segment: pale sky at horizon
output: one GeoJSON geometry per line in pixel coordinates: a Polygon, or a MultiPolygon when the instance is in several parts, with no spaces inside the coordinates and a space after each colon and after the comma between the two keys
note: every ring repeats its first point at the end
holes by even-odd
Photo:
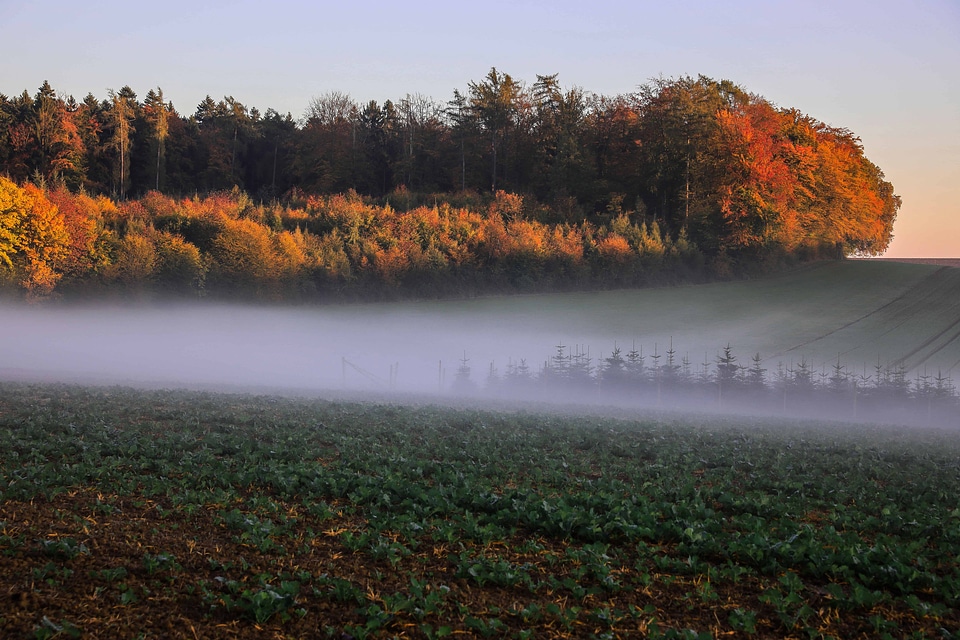
{"type": "Polygon", "coordinates": [[[903,200],[888,257],[960,257],[960,0],[875,1],[857,0],[739,0],[683,3],[525,0],[464,5],[453,2],[400,3],[371,0],[363,4],[243,0],[211,2],[175,0],[151,5],[118,1],[0,0],[0,27],[6,50],[0,58],[0,93],[15,95],[26,89],[32,96],[45,79],[59,92],[81,98],[89,92],[102,99],[108,90],[130,85],[140,98],[158,85],[181,114],[190,115],[207,94],[217,100],[229,94],[247,106],[301,116],[311,98],[333,90],[348,93],[357,101],[396,99],[416,92],[443,102],[494,67],[530,84],[538,74],[558,73],[561,84],[609,96],[632,91],[652,78],[699,74],[729,80],[784,107],[794,107],[831,125],[850,129],[861,138],[868,158],[881,167],[903,200]]]}

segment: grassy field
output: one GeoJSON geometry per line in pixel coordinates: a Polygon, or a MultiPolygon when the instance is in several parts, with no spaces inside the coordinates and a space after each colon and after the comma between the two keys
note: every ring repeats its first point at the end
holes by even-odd
{"type": "Polygon", "coordinates": [[[658,638],[944,638],[960,634],[960,436],[955,432],[721,418],[615,419],[311,400],[258,396],[3,383],[0,392],[0,636],[12,638],[88,637],[253,638],[481,637],[658,638]]]}

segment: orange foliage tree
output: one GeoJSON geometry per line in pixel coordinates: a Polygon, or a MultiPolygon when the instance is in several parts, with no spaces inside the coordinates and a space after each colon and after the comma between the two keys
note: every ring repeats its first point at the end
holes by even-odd
{"type": "Polygon", "coordinates": [[[9,270],[7,275],[14,279],[31,295],[51,293],[61,277],[60,264],[67,254],[69,239],[63,220],[56,206],[45,195],[41,189],[31,184],[20,187],[8,179],[0,177],[0,259],[9,270]]]}
{"type": "Polygon", "coordinates": [[[219,231],[213,241],[210,256],[211,261],[210,274],[215,283],[229,290],[238,291],[262,288],[275,278],[277,262],[273,241],[267,228],[251,220],[226,218],[222,222],[219,231]]]}

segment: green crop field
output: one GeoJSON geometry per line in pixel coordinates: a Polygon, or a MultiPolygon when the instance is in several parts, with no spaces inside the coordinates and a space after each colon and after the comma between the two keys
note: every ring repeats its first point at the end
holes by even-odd
{"type": "Polygon", "coordinates": [[[943,638],[960,634],[960,436],[957,432],[729,418],[619,419],[549,415],[517,410],[490,411],[204,393],[2,383],[0,398],[0,636],[13,638],[132,637],[209,638],[565,637],[572,638],[943,638]]]}

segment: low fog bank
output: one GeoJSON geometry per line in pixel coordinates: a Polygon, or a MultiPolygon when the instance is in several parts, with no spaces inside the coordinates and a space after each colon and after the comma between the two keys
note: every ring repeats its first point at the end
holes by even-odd
{"type": "MultiPolygon", "coordinates": [[[[503,311],[483,304],[380,304],[325,307],[267,307],[209,304],[180,304],[149,306],[92,306],[0,304],[0,324],[6,328],[0,352],[0,375],[8,377],[28,375],[52,380],[229,385],[309,389],[343,389],[432,393],[448,388],[465,356],[479,381],[491,363],[501,371],[523,359],[534,372],[548,361],[558,343],[603,345],[608,355],[617,339],[574,312],[566,318],[560,309],[541,309],[535,296],[522,308],[503,311]]],[[[643,339],[663,351],[669,338],[644,334],[643,339]]],[[[687,347],[709,344],[712,355],[723,332],[716,337],[704,337],[687,347]]]]}
{"type": "Polygon", "coordinates": [[[0,323],[5,329],[0,354],[0,376],[71,381],[230,386],[309,389],[348,389],[378,391],[434,392],[442,387],[445,372],[467,351],[485,359],[505,362],[516,354],[533,353],[533,334],[519,327],[510,329],[381,305],[319,309],[222,305],[112,306],[34,306],[3,304],[0,308],[0,323]]]}
{"type": "MultiPolygon", "coordinates": [[[[182,388],[412,403],[446,403],[487,408],[547,410],[632,417],[678,412],[856,421],[960,428],[960,415],[954,404],[885,402],[871,407],[856,391],[824,396],[774,392],[759,393],[694,383],[693,378],[716,370],[720,335],[731,335],[732,327],[725,326],[708,335],[683,334],[680,326],[675,342],[702,350],[696,361],[674,352],[676,368],[686,358],[692,381],[683,389],[652,382],[649,367],[668,364],[669,337],[647,334],[642,341],[622,346],[622,355],[640,348],[648,366],[646,383],[625,388],[595,374],[608,363],[617,340],[576,313],[565,315],[558,309],[537,309],[537,298],[531,298],[524,313],[498,313],[496,306],[428,304],[366,305],[328,307],[263,307],[217,304],[146,306],[60,306],[0,305],[0,322],[6,329],[0,349],[0,379],[161,388],[182,388]],[[577,362],[587,362],[595,373],[573,384],[577,362]],[[557,378],[559,355],[564,355],[563,378],[557,378]],[[606,351],[592,351],[589,345],[601,345],[606,351]]],[[[750,353],[741,353],[740,366],[748,366],[750,353]]],[[[768,376],[778,367],[768,362],[768,376]]]]}

